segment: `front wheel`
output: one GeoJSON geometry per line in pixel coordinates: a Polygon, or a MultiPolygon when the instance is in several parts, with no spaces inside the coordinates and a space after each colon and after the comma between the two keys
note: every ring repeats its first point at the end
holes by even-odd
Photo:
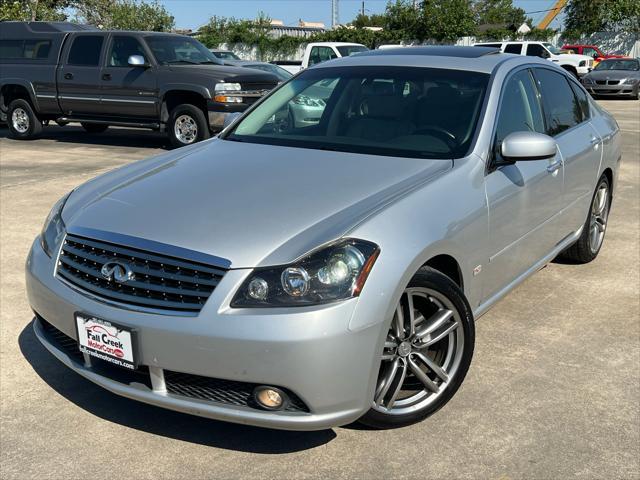
{"type": "Polygon", "coordinates": [[[437,271],[424,266],[416,273],[403,293],[395,311],[384,345],[376,388],[370,410],[358,421],[373,428],[393,428],[407,425],[423,420],[444,406],[458,390],[469,368],[473,354],[475,335],[473,315],[467,301],[459,287],[448,277],[437,271]]]}
{"type": "Polygon", "coordinates": [[[170,114],[167,128],[170,140],[174,147],[180,147],[192,144],[210,138],[210,133],[209,128],[203,112],[198,107],[188,104],[182,104],[174,108],[170,114]]]}

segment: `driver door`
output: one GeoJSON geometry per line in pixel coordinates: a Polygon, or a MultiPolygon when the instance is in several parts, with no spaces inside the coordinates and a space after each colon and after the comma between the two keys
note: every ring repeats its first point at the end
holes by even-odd
{"type": "Polygon", "coordinates": [[[511,75],[503,86],[495,128],[493,153],[485,180],[489,214],[489,234],[490,256],[488,265],[483,274],[485,278],[484,299],[490,298],[552,251],[558,241],[560,214],[563,204],[563,163],[559,153],[552,159],[529,160],[508,163],[499,155],[501,142],[509,134],[520,131],[533,131],[546,134],[542,104],[533,78],[529,69],[520,69],[511,75]]]}

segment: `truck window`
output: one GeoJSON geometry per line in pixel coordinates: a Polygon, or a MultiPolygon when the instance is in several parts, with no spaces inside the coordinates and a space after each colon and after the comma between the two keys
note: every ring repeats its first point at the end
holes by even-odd
{"type": "Polygon", "coordinates": [[[138,55],[146,57],[143,47],[136,38],[128,36],[114,36],[111,43],[110,51],[108,57],[107,65],[114,67],[129,67],[128,58],[133,55],[138,55]]]}
{"type": "Polygon", "coordinates": [[[535,56],[543,58],[547,58],[550,56],[546,49],[541,45],[539,44],[528,44],[527,47],[526,55],[529,56],[535,56]]]}
{"type": "Polygon", "coordinates": [[[516,54],[520,55],[522,52],[522,44],[512,43],[508,43],[510,44],[507,44],[504,50],[504,53],[509,53],[516,54]]]}
{"type": "Polygon", "coordinates": [[[331,47],[318,47],[316,46],[311,49],[309,61],[309,66],[329,60],[336,58],[338,57],[331,47]]]}
{"type": "Polygon", "coordinates": [[[32,59],[39,60],[48,58],[51,47],[51,40],[0,40],[0,59],[32,59]]]}
{"type": "Polygon", "coordinates": [[[71,65],[84,66],[98,66],[104,38],[103,36],[91,35],[82,35],[75,38],[69,52],[67,64],[71,65]]]}
{"type": "Polygon", "coordinates": [[[582,54],[596,58],[599,56],[598,52],[593,48],[589,47],[585,47],[582,52],[582,54]]]}

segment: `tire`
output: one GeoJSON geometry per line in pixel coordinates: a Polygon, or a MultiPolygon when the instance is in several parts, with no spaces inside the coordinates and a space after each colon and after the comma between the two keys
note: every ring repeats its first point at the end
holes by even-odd
{"type": "Polygon", "coordinates": [[[109,127],[109,125],[101,124],[85,123],[81,123],[81,125],[87,133],[96,134],[105,132],[109,127]]]}
{"type": "Polygon", "coordinates": [[[584,225],[581,235],[577,241],[563,252],[559,255],[563,259],[580,264],[588,263],[594,260],[598,255],[603,243],[605,235],[611,203],[611,188],[609,180],[604,173],[600,178],[592,198],[587,219],[584,225]]]}
{"type": "Polygon", "coordinates": [[[38,137],[42,131],[43,124],[36,115],[29,102],[23,99],[17,99],[10,102],[7,114],[7,122],[9,129],[9,136],[14,139],[27,140],[33,139],[38,137]]]}
{"type": "Polygon", "coordinates": [[[359,419],[360,423],[376,429],[385,429],[405,426],[421,421],[443,407],[454,395],[462,383],[469,368],[473,354],[475,339],[474,321],[471,309],[462,291],[449,277],[429,267],[423,267],[413,277],[406,288],[397,307],[386,338],[381,360],[380,369],[371,409],[359,419]],[[410,303],[414,314],[410,315],[410,303]]]}
{"type": "Polygon", "coordinates": [[[573,68],[567,68],[563,67],[565,70],[566,71],[572,75],[575,79],[579,80],[579,76],[577,70],[576,70],[573,68]]]}
{"type": "Polygon", "coordinates": [[[177,148],[189,145],[210,138],[210,132],[208,123],[203,112],[196,106],[189,104],[180,104],[170,112],[167,128],[170,140],[172,145],[177,148]]]}

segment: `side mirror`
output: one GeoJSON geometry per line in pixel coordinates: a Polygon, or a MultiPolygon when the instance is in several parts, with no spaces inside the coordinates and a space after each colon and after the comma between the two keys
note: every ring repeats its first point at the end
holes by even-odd
{"type": "Polygon", "coordinates": [[[147,67],[148,65],[146,62],[145,58],[141,55],[132,55],[128,57],[128,65],[129,65],[133,67],[147,67]]]}
{"type": "Polygon", "coordinates": [[[557,145],[555,140],[547,135],[535,132],[527,132],[523,131],[509,134],[502,142],[500,148],[501,155],[506,159],[512,161],[517,161],[536,160],[554,157],[557,151],[557,145]]]}
{"type": "Polygon", "coordinates": [[[544,49],[541,53],[541,57],[545,59],[547,59],[551,56],[549,52],[545,50],[544,49]]]}

